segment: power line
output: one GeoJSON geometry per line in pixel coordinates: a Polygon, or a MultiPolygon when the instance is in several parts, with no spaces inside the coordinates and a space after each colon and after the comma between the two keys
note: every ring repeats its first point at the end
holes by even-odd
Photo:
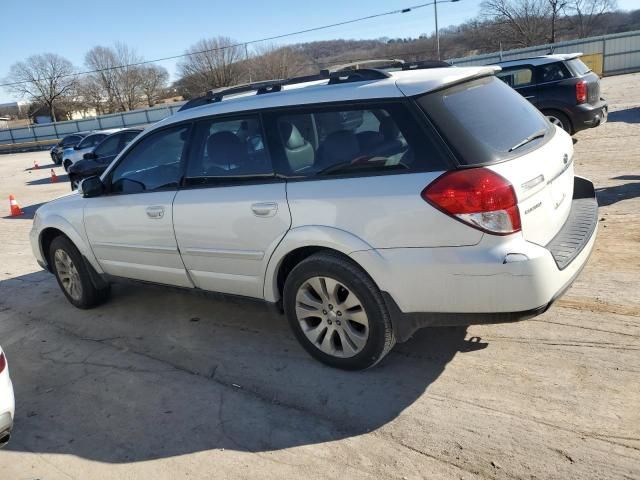
{"type": "MultiPolygon", "coordinates": [[[[149,60],[99,69],[91,70],[58,76],[57,78],[76,77],[89,74],[138,66],[172,60],[222,50],[241,47],[263,42],[277,40],[284,38],[322,30],[355,23],[381,17],[406,13],[435,4],[433,0],[432,1],[403,8],[356,18],[335,23],[301,30],[292,32],[230,45],[175,55],[149,60]]],[[[7,87],[51,79],[50,77],[39,78],[39,79],[14,82],[0,84],[0,87],[7,87]]]]}

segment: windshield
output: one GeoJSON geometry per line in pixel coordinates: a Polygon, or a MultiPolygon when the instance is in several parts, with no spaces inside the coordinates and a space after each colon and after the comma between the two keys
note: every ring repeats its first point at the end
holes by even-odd
{"type": "Polygon", "coordinates": [[[425,95],[419,99],[419,103],[458,154],[459,161],[466,165],[483,164],[497,162],[531,148],[543,141],[546,132],[550,131],[549,124],[541,113],[512,88],[493,76],[489,76],[460,84],[443,90],[425,95]],[[520,145],[516,154],[514,146],[520,145]]]}

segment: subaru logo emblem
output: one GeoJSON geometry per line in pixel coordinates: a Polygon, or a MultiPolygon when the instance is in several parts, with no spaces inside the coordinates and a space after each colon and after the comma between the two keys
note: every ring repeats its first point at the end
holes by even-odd
{"type": "Polygon", "coordinates": [[[568,154],[565,153],[563,157],[563,163],[566,165],[567,164],[569,159],[568,154]]]}

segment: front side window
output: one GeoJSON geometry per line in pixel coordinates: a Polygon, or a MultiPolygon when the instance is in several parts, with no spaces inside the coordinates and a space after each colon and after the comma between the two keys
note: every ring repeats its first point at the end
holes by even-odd
{"type": "Polygon", "coordinates": [[[374,172],[403,172],[440,170],[446,162],[443,154],[427,134],[417,123],[416,119],[403,103],[389,103],[382,105],[373,105],[369,108],[347,106],[330,108],[303,108],[293,113],[273,114],[275,118],[272,123],[278,129],[273,134],[278,145],[283,173],[290,176],[302,177],[374,172]]]}
{"type": "Polygon", "coordinates": [[[188,185],[209,184],[231,179],[272,176],[273,172],[270,160],[267,154],[263,138],[261,125],[258,116],[247,116],[234,118],[208,119],[198,122],[195,129],[185,180],[188,185]]]}
{"type": "Polygon", "coordinates": [[[135,145],[132,148],[113,170],[111,176],[111,193],[136,193],[177,187],[180,177],[182,155],[189,131],[189,126],[178,126],[150,134],[135,145]]]}
{"type": "Polygon", "coordinates": [[[524,67],[520,68],[502,70],[495,75],[512,88],[517,88],[531,85],[533,82],[533,70],[529,67],[524,67]]]}
{"type": "Polygon", "coordinates": [[[117,154],[119,144],[121,139],[121,135],[117,134],[108,137],[102,142],[97,146],[94,152],[97,156],[111,156],[117,154]]]}

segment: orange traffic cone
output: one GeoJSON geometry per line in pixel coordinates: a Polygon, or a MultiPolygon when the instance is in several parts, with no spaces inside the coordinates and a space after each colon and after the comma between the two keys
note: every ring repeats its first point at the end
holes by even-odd
{"type": "Polygon", "coordinates": [[[34,169],[39,169],[39,166],[37,162],[38,161],[34,161],[34,169]]]}
{"type": "Polygon", "coordinates": [[[58,182],[58,178],[54,170],[52,168],[51,171],[51,183],[55,183],[58,182]]]}
{"type": "Polygon", "coordinates": [[[23,215],[23,213],[15,198],[13,194],[9,195],[10,209],[10,216],[15,217],[13,216],[18,216],[23,215]]]}

